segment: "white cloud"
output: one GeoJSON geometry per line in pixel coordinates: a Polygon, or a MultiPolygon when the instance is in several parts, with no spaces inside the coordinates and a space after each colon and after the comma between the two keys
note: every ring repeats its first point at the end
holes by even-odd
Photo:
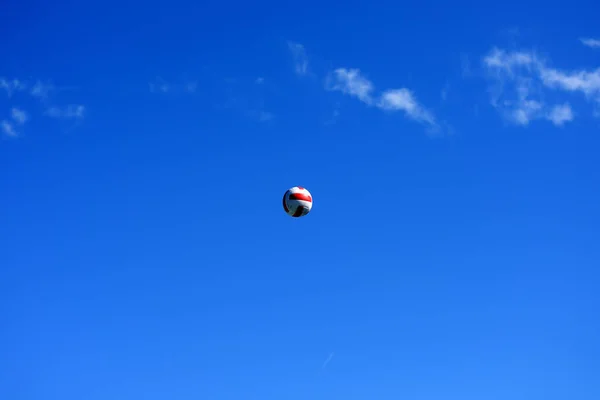
{"type": "Polygon", "coordinates": [[[256,77],[252,79],[227,77],[218,79],[226,83],[223,93],[224,97],[222,101],[218,101],[218,108],[224,110],[231,110],[240,115],[250,119],[256,122],[269,123],[277,119],[277,115],[270,111],[268,106],[265,106],[265,97],[264,93],[266,88],[263,86],[269,81],[262,77],[256,77]]]}
{"type": "Polygon", "coordinates": [[[483,64],[494,83],[490,90],[492,96],[491,103],[509,120],[517,124],[526,125],[533,119],[546,119],[560,126],[574,118],[571,106],[565,103],[560,105],[548,105],[545,100],[551,92],[555,95],[566,94],[566,92],[583,94],[586,99],[600,104],[600,69],[567,71],[554,68],[549,66],[547,61],[532,51],[515,51],[511,52],[494,47],[483,59],[483,64]]]}
{"type": "Polygon", "coordinates": [[[260,109],[249,109],[244,111],[243,110],[243,114],[248,117],[256,121],[265,123],[271,121],[275,119],[275,115],[273,113],[260,109]]]}
{"type": "Polygon", "coordinates": [[[417,101],[413,93],[409,90],[405,88],[399,89],[391,89],[384,92],[381,96],[378,105],[381,109],[396,111],[401,110],[410,118],[421,122],[425,122],[431,125],[435,125],[435,120],[432,114],[421,106],[417,101]]]}
{"type": "Polygon", "coordinates": [[[151,93],[182,93],[180,92],[189,93],[194,93],[197,91],[198,85],[197,81],[188,81],[181,83],[170,83],[159,77],[153,82],[148,83],[149,89],[151,93]]]}
{"type": "Polygon", "coordinates": [[[470,57],[466,54],[461,54],[461,75],[464,77],[468,77],[472,76],[473,73],[472,68],[472,63],[470,57]]]}
{"type": "Polygon", "coordinates": [[[0,77],[0,89],[4,90],[10,99],[15,92],[24,90],[26,88],[26,84],[18,79],[7,79],[3,77],[0,77]]]}
{"type": "Polygon", "coordinates": [[[0,77],[0,91],[4,91],[9,98],[9,102],[7,111],[10,116],[0,122],[0,131],[6,135],[11,136],[17,136],[18,134],[16,127],[24,125],[31,117],[31,112],[27,110],[33,110],[41,106],[43,110],[42,114],[54,118],[83,120],[86,108],[83,105],[75,104],[64,106],[56,103],[52,93],[59,90],[63,91],[68,88],[62,86],[58,87],[50,83],[39,80],[34,80],[28,81],[15,78],[0,77]],[[19,106],[14,105],[13,97],[16,93],[20,94],[19,100],[20,104],[19,106]]]}
{"type": "Polygon", "coordinates": [[[334,70],[326,80],[326,89],[334,91],[339,91],[347,95],[358,98],[361,101],[370,106],[374,106],[385,111],[403,111],[407,117],[419,122],[424,123],[433,128],[438,126],[432,113],[424,108],[416,99],[412,91],[406,88],[392,89],[385,90],[378,96],[374,95],[375,88],[373,84],[369,79],[362,75],[359,69],[353,69],[339,68],[334,70]]]}
{"type": "Polygon", "coordinates": [[[292,42],[288,42],[288,47],[292,54],[294,61],[295,66],[295,70],[298,75],[306,75],[308,72],[308,58],[304,46],[301,44],[292,42]]]}
{"type": "Polygon", "coordinates": [[[53,85],[49,83],[44,83],[38,80],[32,87],[30,91],[30,94],[34,97],[41,99],[46,99],[49,95],[50,92],[55,89],[54,85],[53,85]]]}
{"type": "Polygon", "coordinates": [[[539,102],[535,100],[528,100],[524,98],[520,98],[516,106],[510,111],[509,116],[516,124],[523,125],[528,125],[531,120],[538,118],[544,106],[539,102]]]}
{"type": "Polygon", "coordinates": [[[447,100],[450,89],[450,85],[447,83],[442,89],[440,93],[440,96],[443,102],[447,100]]]}
{"type": "Polygon", "coordinates": [[[336,103],[333,108],[333,110],[330,115],[330,118],[326,120],[325,120],[324,124],[327,125],[331,125],[335,124],[340,115],[340,104],[338,103],[336,103]]]}
{"type": "Polygon", "coordinates": [[[264,122],[272,120],[274,118],[274,114],[271,113],[266,111],[260,111],[258,116],[259,120],[259,121],[264,122]]]}
{"type": "Polygon", "coordinates": [[[0,122],[0,127],[5,135],[13,137],[17,136],[17,132],[15,130],[13,125],[9,122],[5,120],[4,120],[0,122]]]}
{"type": "Polygon", "coordinates": [[[548,119],[558,126],[562,126],[565,122],[572,121],[574,117],[573,118],[573,113],[571,107],[568,103],[561,105],[557,105],[552,108],[552,110],[548,113],[547,118],[548,119]]]}
{"type": "Polygon", "coordinates": [[[339,68],[333,71],[333,76],[328,80],[331,85],[329,85],[329,89],[339,91],[345,94],[356,97],[360,100],[369,105],[373,103],[372,94],[374,87],[371,81],[364,77],[362,75],[359,69],[353,69],[339,68]]]}
{"type": "Polygon", "coordinates": [[[23,126],[28,119],[28,114],[24,111],[16,107],[12,107],[10,111],[11,117],[11,121],[5,119],[0,122],[0,129],[4,135],[12,137],[18,136],[18,133],[16,129],[16,125],[23,126]]]}
{"type": "Polygon", "coordinates": [[[81,119],[84,117],[85,109],[84,105],[74,105],[72,104],[65,107],[52,107],[48,108],[45,114],[50,117],[54,118],[69,119],[81,119]]]}
{"type": "Polygon", "coordinates": [[[155,93],[166,93],[171,89],[170,85],[160,78],[157,78],[157,80],[158,81],[149,83],[149,86],[150,92],[155,93]]]}
{"type": "Polygon", "coordinates": [[[198,85],[198,83],[194,81],[193,82],[189,82],[185,84],[185,91],[189,93],[195,93],[197,89],[198,85]]]}
{"type": "Polygon", "coordinates": [[[13,107],[11,110],[11,114],[12,118],[17,124],[22,125],[27,121],[28,117],[27,113],[19,108],[13,107]]]}
{"type": "Polygon", "coordinates": [[[484,57],[484,64],[488,67],[504,71],[512,75],[515,68],[522,66],[528,67],[537,62],[534,54],[523,52],[514,52],[510,53],[504,50],[494,48],[488,55],[484,57]]]}
{"type": "Polygon", "coordinates": [[[563,90],[573,92],[582,92],[586,97],[591,98],[597,101],[600,101],[600,68],[592,71],[578,70],[580,71],[565,72],[545,67],[540,69],[540,76],[545,85],[550,88],[563,90]]]}
{"type": "Polygon", "coordinates": [[[331,352],[326,359],[322,364],[321,369],[323,370],[332,360],[334,356],[334,354],[335,353],[331,352]]]}
{"type": "Polygon", "coordinates": [[[593,48],[600,48],[600,39],[588,38],[580,38],[581,43],[585,46],[593,48]]]}
{"type": "Polygon", "coordinates": [[[14,78],[10,79],[4,77],[0,77],[0,89],[4,90],[10,99],[15,92],[22,92],[27,91],[28,94],[39,100],[46,99],[51,91],[59,89],[52,84],[38,80],[33,83],[14,78]]]}

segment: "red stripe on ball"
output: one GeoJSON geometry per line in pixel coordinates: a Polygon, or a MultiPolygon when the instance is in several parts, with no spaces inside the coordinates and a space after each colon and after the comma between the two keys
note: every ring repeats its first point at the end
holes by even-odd
{"type": "Polygon", "coordinates": [[[291,193],[289,197],[291,201],[292,200],[300,200],[310,202],[312,202],[312,199],[310,195],[303,193],[291,193]]]}

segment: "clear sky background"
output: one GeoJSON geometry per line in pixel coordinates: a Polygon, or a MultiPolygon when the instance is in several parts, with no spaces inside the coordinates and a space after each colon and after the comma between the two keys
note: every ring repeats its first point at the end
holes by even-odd
{"type": "Polygon", "coordinates": [[[415,1],[323,2],[112,1],[62,2],[11,0],[2,2],[0,78],[0,398],[4,400],[305,400],[310,399],[371,400],[600,400],[600,160],[600,43],[599,6],[596,1],[518,2],[415,1]],[[315,202],[311,214],[298,220],[287,216],[280,205],[283,192],[296,184],[310,189],[315,202]]]}

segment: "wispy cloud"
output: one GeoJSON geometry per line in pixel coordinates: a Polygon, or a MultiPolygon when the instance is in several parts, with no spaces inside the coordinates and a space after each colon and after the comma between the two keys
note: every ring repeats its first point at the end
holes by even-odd
{"type": "Polygon", "coordinates": [[[276,115],[265,106],[265,91],[269,90],[267,82],[263,77],[249,80],[245,79],[227,78],[222,80],[225,84],[224,89],[224,93],[225,99],[216,106],[220,109],[226,109],[234,111],[239,114],[258,122],[265,123],[276,120],[276,115]]]}
{"type": "Polygon", "coordinates": [[[353,69],[339,68],[334,70],[332,74],[327,79],[326,86],[329,90],[338,91],[357,98],[368,105],[372,105],[374,101],[373,96],[374,86],[371,81],[362,75],[359,69],[353,69]]]}
{"type": "Polygon", "coordinates": [[[448,99],[448,95],[450,90],[450,85],[447,83],[446,83],[440,92],[440,96],[442,100],[442,101],[446,101],[448,99]]]}
{"type": "Polygon", "coordinates": [[[0,77],[0,92],[4,92],[7,96],[9,100],[9,108],[4,111],[8,114],[1,122],[0,129],[4,135],[13,136],[20,135],[16,128],[24,126],[30,120],[36,109],[42,108],[42,115],[54,118],[82,120],[84,117],[85,106],[79,104],[63,105],[55,101],[54,92],[68,90],[63,86],[57,86],[51,83],[40,80],[31,80],[29,81],[16,78],[12,78],[0,77]]]}
{"type": "Polygon", "coordinates": [[[197,81],[192,80],[186,81],[182,83],[174,83],[168,82],[161,77],[157,77],[154,81],[148,84],[150,92],[153,93],[194,93],[198,90],[198,85],[197,81]]]}
{"type": "Polygon", "coordinates": [[[149,85],[149,89],[151,93],[167,93],[170,89],[170,85],[162,80],[163,79],[160,79],[155,82],[150,82],[149,85]]]}
{"type": "Polygon", "coordinates": [[[377,106],[385,110],[398,111],[403,111],[405,115],[414,120],[420,122],[425,123],[431,126],[435,126],[436,124],[435,119],[431,112],[423,108],[417,101],[412,91],[405,88],[399,89],[390,89],[383,92],[377,106]]]}
{"type": "Polygon", "coordinates": [[[540,76],[544,84],[548,87],[554,89],[559,89],[571,92],[581,92],[589,99],[600,103],[600,68],[590,71],[581,70],[577,71],[567,72],[545,67],[540,67],[540,76]]]}
{"type": "Polygon", "coordinates": [[[274,114],[270,112],[264,111],[260,111],[259,114],[259,120],[263,122],[269,121],[274,119],[274,114]]]}
{"type": "Polygon", "coordinates": [[[580,38],[581,43],[585,46],[592,48],[600,48],[600,39],[588,38],[580,38]]]}
{"type": "Polygon", "coordinates": [[[32,82],[14,78],[10,79],[4,77],[0,77],[0,90],[4,90],[9,98],[11,98],[17,93],[22,92],[39,100],[46,100],[52,92],[67,89],[66,87],[58,87],[51,83],[40,80],[36,80],[32,82]]]}
{"type": "Polygon", "coordinates": [[[332,125],[336,123],[340,115],[340,104],[338,103],[337,102],[334,106],[329,118],[323,123],[326,125],[332,125]]]}
{"type": "Polygon", "coordinates": [[[570,105],[566,103],[562,105],[557,105],[553,107],[550,111],[547,116],[548,119],[558,126],[562,126],[566,122],[573,120],[573,112],[570,105]]]}
{"type": "Polygon", "coordinates": [[[4,120],[3,119],[0,123],[0,129],[1,127],[3,133],[8,136],[13,137],[17,136],[17,133],[13,125],[13,124],[8,121],[4,120]]]}
{"type": "Polygon", "coordinates": [[[28,119],[28,114],[21,109],[16,107],[12,107],[10,111],[10,119],[5,119],[0,122],[0,129],[5,136],[15,137],[19,135],[19,133],[17,130],[17,126],[23,126],[28,119]]]}
{"type": "Polygon", "coordinates": [[[323,370],[332,360],[334,356],[334,353],[332,352],[328,355],[327,359],[323,362],[321,369],[323,370]]]}
{"type": "Polygon", "coordinates": [[[345,68],[336,68],[326,79],[326,90],[337,91],[356,98],[362,102],[369,106],[373,106],[385,111],[401,111],[409,118],[426,125],[433,130],[438,130],[438,125],[433,114],[417,101],[416,97],[412,91],[406,88],[391,89],[387,89],[379,94],[375,94],[375,87],[371,80],[364,76],[359,69],[353,68],[349,69],[345,68]]]}
{"type": "Polygon", "coordinates": [[[275,116],[273,113],[263,110],[248,110],[245,114],[249,117],[257,121],[262,122],[268,122],[274,120],[275,116]]]}
{"type": "Polygon", "coordinates": [[[184,87],[185,92],[190,93],[194,93],[196,92],[198,87],[198,83],[194,81],[190,81],[192,82],[187,82],[184,87]]]}
{"type": "Polygon", "coordinates": [[[53,84],[49,83],[42,82],[38,80],[31,88],[30,90],[30,94],[34,97],[41,99],[47,99],[50,93],[54,90],[55,90],[55,86],[53,84]]]}
{"type": "Polygon", "coordinates": [[[50,117],[54,118],[67,119],[82,119],[85,114],[85,108],[83,105],[71,104],[64,107],[51,107],[47,109],[45,114],[50,117]]]}
{"type": "Polygon", "coordinates": [[[571,107],[566,101],[559,104],[546,104],[545,98],[551,89],[555,94],[568,92],[581,94],[589,101],[600,104],[600,69],[567,71],[551,67],[545,59],[532,51],[508,51],[494,47],[488,54],[483,57],[483,63],[489,78],[494,82],[490,88],[491,100],[492,105],[508,120],[520,125],[528,125],[533,119],[546,119],[559,126],[574,118],[571,107]]]}
{"type": "Polygon", "coordinates": [[[308,72],[308,59],[305,48],[302,44],[297,43],[288,41],[288,47],[292,55],[294,61],[294,65],[295,71],[298,75],[306,75],[308,72]]]}
{"type": "Polygon", "coordinates": [[[466,54],[461,54],[461,75],[466,78],[472,76],[473,72],[472,62],[470,57],[466,54]]]}
{"type": "Polygon", "coordinates": [[[15,92],[24,90],[27,86],[26,83],[18,79],[7,79],[0,76],[0,89],[4,90],[9,98],[11,98],[15,92]]]}
{"type": "Polygon", "coordinates": [[[11,110],[11,116],[12,118],[17,124],[22,125],[26,122],[28,118],[28,114],[24,111],[18,108],[14,107],[11,110]]]}

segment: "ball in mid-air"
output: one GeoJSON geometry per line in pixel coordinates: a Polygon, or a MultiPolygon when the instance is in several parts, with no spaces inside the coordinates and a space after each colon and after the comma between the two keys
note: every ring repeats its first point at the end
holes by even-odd
{"type": "Polygon", "coordinates": [[[312,197],[309,191],[303,187],[295,186],[286,191],[283,197],[283,208],[287,214],[295,218],[305,216],[311,211],[313,202],[312,197]]]}

